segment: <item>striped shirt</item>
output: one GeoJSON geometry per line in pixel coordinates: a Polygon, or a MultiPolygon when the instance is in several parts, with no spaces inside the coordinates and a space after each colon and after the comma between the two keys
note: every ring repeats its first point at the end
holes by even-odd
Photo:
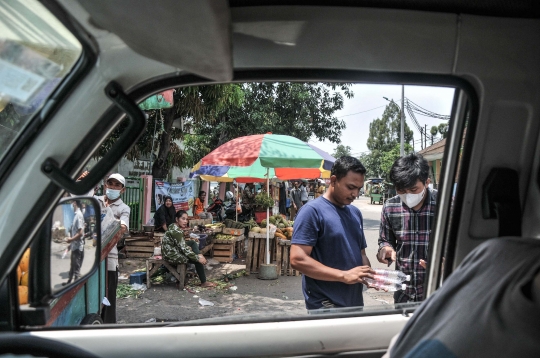
{"type": "Polygon", "coordinates": [[[395,296],[396,303],[412,301],[417,302],[424,300],[425,269],[420,266],[419,262],[422,258],[427,261],[429,240],[433,225],[437,198],[437,190],[428,189],[426,198],[420,210],[415,211],[403,204],[399,196],[388,199],[383,205],[378,243],[380,249],[385,246],[392,246],[396,253],[396,269],[401,271],[411,276],[411,282],[406,282],[407,286],[406,291],[398,291],[395,296]]]}

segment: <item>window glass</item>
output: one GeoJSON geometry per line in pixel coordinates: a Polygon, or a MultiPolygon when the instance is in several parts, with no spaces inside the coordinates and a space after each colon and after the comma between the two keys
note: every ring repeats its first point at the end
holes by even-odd
{"type": "Polygon", "coordinates": [[[6,153],[33,116],[40,110],[47,99],[58,85],[68,74],[80,56],[82,50],[80,42],[38,1],[26,1],[8,0],[0,2],[0,161],[6,153]]]}
{"type": "MultiPolygon", "coordinates": [[[[286,316],[309,316],[348,312],[363,314],[417,306],[422,299],[424,270],[418,260],[427,258],[431,221],[425,223],[413,220],[416,229],[427,232],[393,243],[398,259],[389,265],[378,261],[383,204],[393,200],[398,203],[397,191],[389,177],[389,171],[401,150],[401,119],[403,114],[403,153],[420,153],[427,162],[427,181],[417,186],[424,194],[440,189],[440,175],[455,88],[362,84],[286,83],[244,83],[171,89],[151,96],[138,104],[148,115],[148,125],[145,132],[115,169],[126,178],[126,186],[121,198],[130,208],[130,234],[119,245],[119,278],[116,301],[117,323],[173,322],[249,314],[279,320],[286,316]],[[240,168],[206,168],[199,161],[219,146],[238,137],[270,133],[295,137],[337,158],[348,155],[358,158],[367,170],[363,186],[357,188],[352,204],[362,213],[366,256],[373,268],[392,270],[400,269],[411,277],[402,283],[414,288],[408,297],[395,298],[395,292],[370,288],[362,291],[364,308],[335,308],[328,304],[322,310],[308,311],[302,289],[302,274],[291,266],[291,234],[300,224],[295,217],[292,190],[305,188],[305,203],[321,200],[330,185],[330,171],[317,167],[318,175],[287,175],[284,180],[276,167],[270,175],[269,194],[274,203],[269,208],[270,218],[263,229],[260,221],[267,220],[263,197],[267,195],[266,172],[251,171],[252,177],[234,175],[240,168]],[[187,274],[182,288],[183,271],[174,264],[165,265],[162,260],[173,251],[163,238],[176,220],[168,221],[167,197],[171,197],[173,214],[185,209],[188,222],[183,237],[198,240],[196,244],[189,243],[189,252],[196,250],[205,257],[205,278],[213,287],[202,287],[200,273],[189,256],[185,254],[187,274]],[[278,270],[277,278],[267,279],[260,268],[269,260],[278,270]],[[269,258],[265,252],[266,238],[265,230],[272,230],[269,258]],[[203,212],[197,214],[194,209],[200,204],[203,212]],[[152,198],[151,203],[141,199],[148,196],[152,198]],[[148,173],[154,179],[145,183],[148,173]]],[[[121,124],[94,156],[98,158],[109,150],[122,129],[121,124]]],[[[337,256],[350,257],[344,252],[336,252],[337,256]]]]}

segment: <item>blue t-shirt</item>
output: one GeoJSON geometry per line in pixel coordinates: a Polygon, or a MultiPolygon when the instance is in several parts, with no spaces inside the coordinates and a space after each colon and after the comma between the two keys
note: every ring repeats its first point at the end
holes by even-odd
{"type": "MultiPolygon", "coordinates": [[[[351,205],[340,207],[335,205],[322,196],[305,204],[300,211],[294,223],[294,228],[292,240],[292,244],[313,246],[311,257],[329,267],[345,271],[363,265],[361,251],[367,247],[363,229],[363,218],[359,209],[351,205]]],[[[339,282],[335,282],[316,280],[303,275],[302,284],[307,309],[318,309],[323,307],[323,301],[328,300],[337,307],[363,306],[362,284],[355,284],[351,285],[339,282]]]]}

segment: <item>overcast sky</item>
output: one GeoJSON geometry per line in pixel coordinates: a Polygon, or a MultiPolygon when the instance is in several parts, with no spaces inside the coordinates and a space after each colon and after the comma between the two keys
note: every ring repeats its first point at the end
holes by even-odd
{"type": "MultiPolygon", "coordinates": [[[[336,113],[337,117],[345,121],[347,127],[342,133],[341,144],[351,147],[353,156],[369,151],[366,144],[369,134],[369,125],[374,119],[381,118],[385,108],[388,103],[383,97],[395,100],[401,107],[401,85],[378,85],[356,84],[352,86],[354,95],[352,99],[344,98],[344,108],[336,113]]],[[[454,88],[449,88],[418,86],[405,86],[405,97],[420,106],[428,110],[439,114],[450,115],[454,92],[454,88]]],[[[416,114],[416,119],[422,127],[427,123],[428,134],[433,124],[437,126],[444,121],[416,114]]],[[[315,140],[310,140],[311,143],[331,154],[338,145],[327,141],[321,142],[315,140]]],[[[406,111],[404,112],[408,126],[414,131],[415,150],[420,150],[420,134],[414,126],[406,111]]]]}

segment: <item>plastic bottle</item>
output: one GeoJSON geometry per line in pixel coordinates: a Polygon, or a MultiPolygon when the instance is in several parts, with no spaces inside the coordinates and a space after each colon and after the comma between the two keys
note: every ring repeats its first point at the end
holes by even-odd
{"type": "Polygon", "coordinates": [[[385,284],[400,284],[404,283],[405,280],[404,280],[400,278],[391,278],[383,276],[378,275],[374,275],[374,280],[385,284]]]}
{"type": "Polygon", "coordinates": [[[385,277],[391,279],[399,279],[403,282],[404,281],[410,281],[411,278],[410,275],[407,275],[400,271],[396,270],[378,269],[374,269],[376,275],[385,277]]]}
{"type": "Polygon", "coordinates": [[[401,290],[405,290],[407,285],[406,284],[398,283],[389,283],[372,279],[368,278],[364,279],[369,285],[369,287],[377,288],[391,292],[401,290]]]}

